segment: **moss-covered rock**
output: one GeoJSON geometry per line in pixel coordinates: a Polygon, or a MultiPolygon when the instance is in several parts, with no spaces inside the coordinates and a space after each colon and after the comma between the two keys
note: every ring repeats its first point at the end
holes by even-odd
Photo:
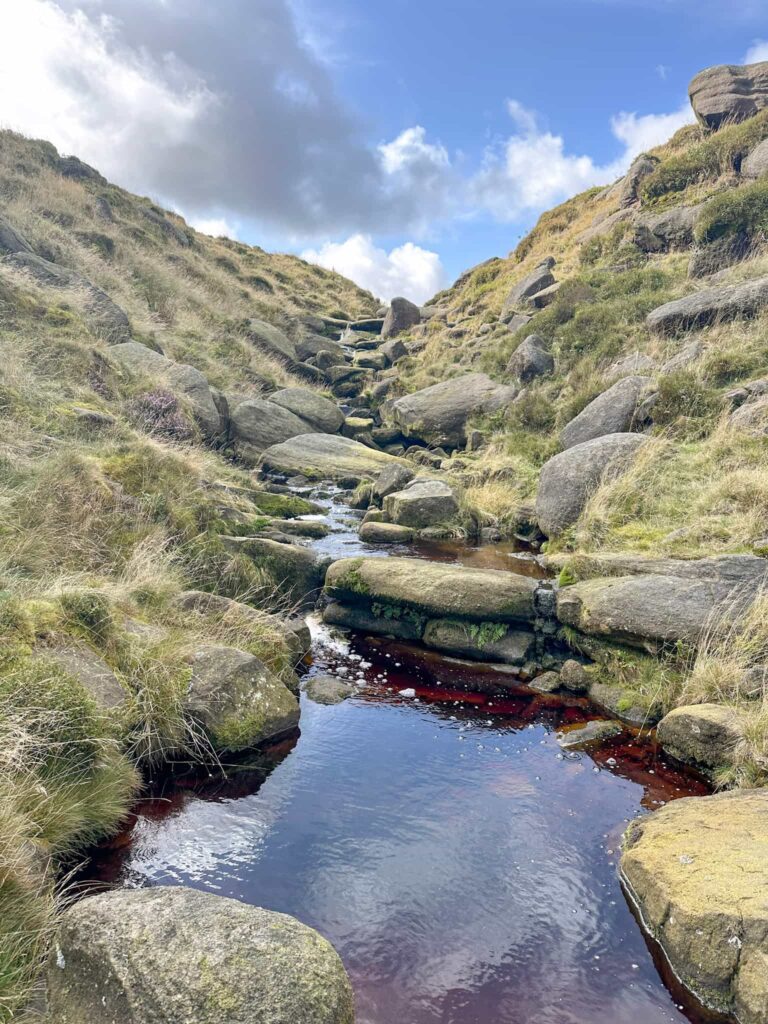
{"type": "Polygon", "coordinates": [[[354,1024],[352,990],[342,964],[332,946],[316,932],[291,917],[218,896],[180,887],[156,887],[142,890],[121,890],[88,898],[75,904],[64,914],[55,953],[48,970],[49,1003],[53,1019],[59,1024],[219,1024],[251,1024],[258,1019],[271,1024],[354,1024]]]}

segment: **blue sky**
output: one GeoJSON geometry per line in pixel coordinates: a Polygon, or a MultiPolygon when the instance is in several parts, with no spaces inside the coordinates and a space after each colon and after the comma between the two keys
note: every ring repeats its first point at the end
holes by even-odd
{"type": "Polygon", "coordinates": [[[666,138],[690,117],[686,88],[693,73],[711,64],[768,58],[768,0],[540,0],[536,3],[456,0],[218,0],[3,0],[0,22],[8,56],[0,70],[0,123],[45,138],[93,163],[112,179],[177,209],[205,231],[222,231],[267,248],[298,252],[348,274],[386,298],[402,292],[420,301],[475,263],[510,251],[543,209],[590,185],[618,177],[634,154],[666,138]]]}

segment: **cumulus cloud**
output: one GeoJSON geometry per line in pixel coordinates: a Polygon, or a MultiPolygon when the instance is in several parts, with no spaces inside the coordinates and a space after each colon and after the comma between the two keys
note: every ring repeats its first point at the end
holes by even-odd
{"type": "Polygon", "coordinates": [[[395,296],[402,295],[421,304],[446,285],[445,276],[439,255],[408,242],[389,251],[376,246],[369,235],[357,234],[340,243],[327,243],[317,250],[306,250],[301,254],[304,259],[340,273],[387,301],[395,296]]]}
{"type": "MultiPolygon", "coordinates": [[[[200,217],[224,203],[237,214],[298,235],[328,234],[329,228],[385,230],[408,221],[418,202],[410,190],[395,189],[378,153],[362,137],[361,128],[336,95],[329,70],[299,35],[288,0],[229,0],[225,5],[193,0],[3,0],[4,59],[0,68],[0,122],[49,139],[66,152],[74,152],[126,186],[152,193],[200,217]]],[[[418,178],[419,162],[409,158],[410,173],[418,178]]]]}
{"type": "Polygon", "coordinates": [[[188,221],[193,228],[202,233],[215,237],[225,237],[234,240],[238,240],[238,227],[223,217],[191,217],[188,221]]]}
{"type": "Polygon", "coordinates": [[[692,122],[693,116],[688,102],[672,113],[643,115],[621,112],[611,119],[612,134],[623,146],[620,156],[602,165],[590,156],[568,153],[563,136],[539,129],[536,116],[517,101],[507,100],[507,108],[516,130],[514,134],[487,148],[480,171],[468,184],[471,205],[487,211],[498,221],[512,221],[527,213],[542,210],[594,185],[608,183],[620,176],[638,154],[665,141],[682,125],[692,122]]]}
{"type": "Polygon", "coordinates": [[[747,52],[744,58],[744,63],[749,64],[764,61],[768,61],[768,41],[757,39],[753,43],[747,52]]]}

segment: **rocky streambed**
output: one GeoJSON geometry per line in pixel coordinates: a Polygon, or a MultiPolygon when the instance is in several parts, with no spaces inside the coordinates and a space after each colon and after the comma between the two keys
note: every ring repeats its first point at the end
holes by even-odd
{"type": "MultiPolygon", "coordinates": [[[[352,981],[358,1024],[459,1024],[495,1020],[509,1024],[622,1024],[729,1020],[705,1008],[678,982],[661,949],[634,917],[643,868],[625,864],[626,899],[619,872],[623,831],[638,814],[687,806],[710,790],[705,780],[663,753],[646,733],[591,703],[582,684],[548,693],[552,665],[567,659],[550,634],[555,608],[550,569],[512,543],[475,547],[456,542],[419,541],[416,547],[363,544],[356,530],[360,519],[328,484],[309,493],[325,510],[305,520],[323,524],[329,532],[309,542],[320,559],[331,559],[323,611],[310,616],[314,644],[301,695],[300,732],[216,772],[159,780],[119,839],[96,851],[83,881],[87,891],[106,883],[123,889],[180,886],[299,918],[334,944],[352,981]],[[463,581],[461,620],[450,617],[458,575],[463,581]],[[456,622],[471,625],[457,635],[456,622]]],[[[297,1003],[295,1021],[347,1021],[349,1010],[343,990],[330,985],[323,1014],[297,1003]]],[[[335,962],[301,954],[300,963],[311,976],[335,977],[335,962]]],[[[671,886],[670,873],[653,872],[658,887],[671,886]]],[[[664,941],[667,935],[646,917],[646,925],[664,941]]],[[[163,970],[163,952],[156,949],[154,967],[163,970]]],[[[185,951],[173,946],[186,972],[185,951]]]]}

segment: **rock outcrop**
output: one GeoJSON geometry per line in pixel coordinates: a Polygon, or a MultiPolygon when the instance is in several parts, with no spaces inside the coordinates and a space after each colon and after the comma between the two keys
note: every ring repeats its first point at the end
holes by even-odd
{"type": "Polygon", "coordinates": [[[546,536],[556,536],[576,522],[592,494],[602,481],[619,475],[628,468],[638,451],[647,440],[642,434],[618,433],[604,436],[574,446],[550,459],[541,470],[535,508],[536,521],[546,536]]]}
{"type": "Polygon", "coordinates": [[[741,176],[746,179],[753,180],[759,179],[768,174],[768,138],[757,145],[743,160],[741,166],[741,176]]]}
{"type": "Polygon", "coordinates": [[[520,344],[511,357],[507,366],[507,373],[524,384],[529,383],[538,377],[552,373],[554,366],[554,360],[548,349],[545,341],[540,336],[533,334],[528,337],[520,344]]]}
{"type": "Polygon", "coordinates": [[[231,434],[238,456],[251,464],[256,464],[261,454],[265,449],[294,437],[312,432],[315,428],[286,408],[269,400],[259,399],[250,399],[231,406],[230,421],[231,434]]]}
{"type": "Polygon", "coordinates": [[[473,415],[495,411],[509,404],[515,396],[516,388],[499,384],[483,373],[471,373],[436,384],[398,399],[393,403],[389,414],[393,422],[406,437],[432,444],[459,447],[465,442],[467,422],[473,415]]]}
{"type": "Polygon", "coordinates": [[[768,306],[768,277],[763,277],[737,285],[704,289],[687,296],[667,303],[649,313],[646,322],[650,330],[660,334],[673,334],[723,321],[753,318],[768,306]]]}
{"type": "Polygon", "coordinates": [[[698,120],[704,127],[716,130],[726,124],[741,121],[753,116],[768,105],[768,62],[759,62],[748,65],[719,65],[706,69],[695,76],[689,86],[689,94],[692,106],[698,120]]]}
{"type": "Polygon", "coordinates": [[[634,822],[627,831],[621,863],[622,878],[649,932],[660,944],[676,974],[705,1003],[725,1013],[734,1014],[741,1024],[763,1024],[768,1017],[768,883],[765,866],[768,855],[768,790],[755,790],[724,793],[707,797],[676,800],[661,809],[634,822]]]}
{"type": "Polygon", "coordinates": [[[289,365],[295,364],[299,359],[296,347],[284,332],[275,326],[264,321],[254,319],[249,322],[248,329],[248,336],[251,341],[269,355],[289,365]]]}
{"type": "Polygon", "coordinates": [[[503,305],[501,320],[509,320],[515,313],[527,308],[532,297],[555,284],[555,278],[551,271],[556,262],[551,257],[546,259],[536,267],[533,271],[512,287],[503,305]]]}
{"type": "Polygon", "coordinates": [[[338,954],[322,936],[291,917],[185,887],[153,887],[139,890],[117,890],[78,901],[65,912],[47,978],[51,1018],[58,1024],[231,1024],[253,1024],[256,1020],[277,1024],[354,1024],[352,989],[338,954]]]}

